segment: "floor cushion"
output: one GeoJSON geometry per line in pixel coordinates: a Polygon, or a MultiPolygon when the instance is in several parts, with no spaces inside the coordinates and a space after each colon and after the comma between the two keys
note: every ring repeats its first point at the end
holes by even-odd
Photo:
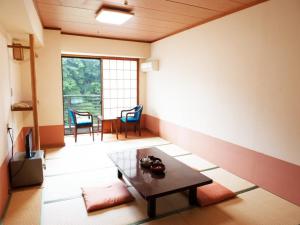
{"type": "Polygon", "coordinates": [[[227,188],[216,182],[213,182],[213,183],[199,187],[197,189],[197,200],[199,205],[202,206],[206,206],[214,204],[228,199],[232,198],[236,196],[236,194],[227,188]]]}
{"type": "Polygon", "coordinates": [[[127,189],[126,185],[123,182],[119,181],[105,186],[87,187],[82,188],[82,191],[87,211],[90,212],[97,210],[106,208],[118,205],[132,201],[134,199],[133,197],[127,189]]]}

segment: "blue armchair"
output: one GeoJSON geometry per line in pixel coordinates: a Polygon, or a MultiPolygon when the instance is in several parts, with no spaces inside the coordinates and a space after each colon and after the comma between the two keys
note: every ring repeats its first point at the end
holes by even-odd
{"type": "Polygon", "coordinates": [[[131,109],[126,110],[122,110],[121,113],[121,119],[120,117],[121,127],[120,132],[122,132],[122,124],[125,124],[125,138],[127,138],[127,124],[134,124],[135,126],[135,130],[136,132],[138,126],[139,131],[139,136],[141,136],[141,130],[140,123],[143,107],[142,105],[137,105],[137,106],[131,109]]]}
{"type": "Polygon", "coordinates": [[[91,113],[89,112],[80,112],[72,109],[68,109],[69,115],[69,124],[74,126],[74,132],[75,142],[77,142],[77,130],[80,128],[89,128],[90,136],[92,132],[93,140],[94,141],[93,122],[93,117],[91,113]]]}

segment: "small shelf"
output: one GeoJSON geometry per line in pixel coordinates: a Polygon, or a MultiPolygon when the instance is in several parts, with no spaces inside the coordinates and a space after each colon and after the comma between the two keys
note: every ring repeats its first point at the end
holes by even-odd
{"type": "Polygon", "coordinates": [[[31,111],[34,109],[31,107],[26,108],[22,108],[18,107],[20,108],[16,107],[11,107],[11,111],[31,111]]]}
{"type": "Polygon", "coordinates": [[[31,111],[33,110],[32,103],[31,101],[21,101],[23,102],[16,103],[11,106],[11,111],[31,111]]]}

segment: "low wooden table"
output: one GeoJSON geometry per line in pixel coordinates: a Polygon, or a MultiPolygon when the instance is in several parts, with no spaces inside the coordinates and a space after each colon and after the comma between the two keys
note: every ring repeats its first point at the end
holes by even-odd
{"type": "Polygon", "coordinates": [[[166,195],[187,190],[189,191],[189,202],[192,206],[197,204],[197,197],[196,195],[197,187],[211,183],[213,183],[211,179],[198,172],[179,161],[156,148],[143,148],[145,149],[126,150],[126,151],[111,153],[109,156],[117,167],[118,169],[118,177],[121,178],[123,174],[132,185],[148,203],[148,217],[156,217],[156,199],[166,195]],[[161,159],[166,168],[164,175],[156,175],[152,173],[147,169],[142,168],[139,161],[142,157],[152,155],[161,159]]]}
{"type": "Polygon", "coordinates": [[[103,139],[103,131],[104,123],[106,122],[110,122],[111,126],[111,133],[113,133],[113,127],[115,127],[115,129],[117,140],[118,138],[118,123],[117,125],[118,118],[103,118],[103,116],[98,115],[97,118],[97,128],[99,133],[99,126],[101,122],[101,142],[103,139]]]}

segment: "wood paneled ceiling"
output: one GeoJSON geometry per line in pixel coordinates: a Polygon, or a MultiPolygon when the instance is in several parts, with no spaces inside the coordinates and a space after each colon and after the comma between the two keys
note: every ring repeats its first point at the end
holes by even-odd
{"type": "Polygon", "coordinates": [[[35,0],[36,5],[44,28],[60,28],[62,33],[111,38],[118,39],[151,42],[158,40],[194,26],[205,23],[209,21],[254,5],[264,1],[262,0],[127,0],[128,6],[124,5],[124,0],[35,0]],[[102,24],[95,20],[96,12],[103,6],[119,7],[130,10],[134,13],[134,17],[122,25],[114,25],[102,24]]]}

